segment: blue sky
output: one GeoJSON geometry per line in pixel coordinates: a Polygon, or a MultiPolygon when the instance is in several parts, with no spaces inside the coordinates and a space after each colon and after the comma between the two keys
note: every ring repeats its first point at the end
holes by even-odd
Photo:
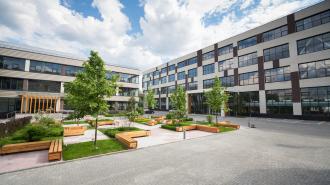
{"type": "Polygon", "coordinates": [[[285,16],[305,7],[310,6],[322,0],[17,0],[13,1],[5,0],[0,0],[0,40],[39,47],[73,54],[84,58],[88,57],[90,50],[98,51],[100,55],[107,63],[144,69],[149,68],[182,56],[266,23],[275,19],[285,16]]]}

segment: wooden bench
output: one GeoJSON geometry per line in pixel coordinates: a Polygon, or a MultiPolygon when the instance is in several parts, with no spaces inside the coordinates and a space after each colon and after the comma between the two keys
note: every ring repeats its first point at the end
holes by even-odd
{"type": "Polygon", "coordinates": [[[8,154],[24,152],[35,151],[44,150],[48,149],[48,160],[51,161],[57,160],[61,160],[62,152],[62,139],[56,139],[56,140],[28,142],[15,144],[10,144],[6,145],[1,148],[1,155],[8,154]]]}
{"type": "Polygon", "coordinates": [[[158,122],[154,120],[150,120],[147,124],[148,126],[152,126],[157,125],[158,122]]]}
{"type": "Polygon", "coordinates": [[[237,129],[241,128],[240,127],[240,125],[236,124],[231,123],[233,122],[227,121],[224,121],[216,123],[216,125],[225,127],[229,127],[237,129]]]}
{"type": "Polygon", "coordinates": [[[62,154],[62,140],[60,139],[55,139],[57,140],[52,140],[49,148],[48,156],[48,160],[51,161],[57,160],[61,160],[62,154]]]}
{"type": "MultiPolygon", "coordinates": [[[[103,120],[99,121],[98,122],[98,126],[111,125],[115,124],[114,123],[114,121],[113,120],[101,121],[103,120]]],[[[91,123],[94,127],[95,125],[95,121],[92,121],[91,123]]]]}
{"type": "Polygon", "coordinates": [[[86,127],[82,126],[74,126],[72,127],[64,127],[64,137],[71,136],[84,135],[84,133],[86,129],[86,127]]]}
{"type": "Polygon", "coordinates": [[[137,147],[137,141],[134,139],[132,138],[148,136],[152,134],[151,133],[150,131],[133,131],[131,132],[125,132],[119,133],[115,135],[115,138],[127,147],[127,148],[132,149],[136,149],[137,147]]]}
{"type": "Polygon", "coordinates": [[[219,128],[215,127],[208,126],[206,125],[188,125],[190,126],[186,126],[176,127],[176,131],[179,132],[192,130],[198,130],[207,132],[216,133],[220,132],[219,128]]]}

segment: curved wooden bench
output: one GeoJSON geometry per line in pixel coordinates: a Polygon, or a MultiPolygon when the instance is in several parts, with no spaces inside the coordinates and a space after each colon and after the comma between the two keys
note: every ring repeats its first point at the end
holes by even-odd
{"type": "Polygon", "coordinates": [[[71,136],[84,135],[84,133],[87,128],[83,126],[75,126],[71,127],[64,127],[64,137],[71,136]]]}
{"type": "Polygon", "coordinates": [[[136,149],[137,147],[137,141],[134,139],[133,138],[139,137],[143,137],[151,135],[151,132],[149,131],[134,131],[130,132],[125,132],[119,133],[115,135],[115,138],[127,147],[127,148],[132,149],[136,149]]]}
{"type": "Polygon", "coordinates": [[[231,123],[233,122],[227,121],[224,121],[216,123],[217,126],[229,127],[237,129],[241,128],[240,127],[240,125],[236,124],[231,123]]]}

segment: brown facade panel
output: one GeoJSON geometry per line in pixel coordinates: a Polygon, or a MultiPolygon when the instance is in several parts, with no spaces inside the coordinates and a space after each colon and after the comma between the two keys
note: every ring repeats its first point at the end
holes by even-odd
{"type": "Polygon", "coordinates": [[[237,86],[239,85],[239,79],[238,68],[235,68],[234,71],[234,85],[237,86]]]}
{"type": "Polygon", "coordinates": [[[167,70],[167,75],[169,75],[169,64],[167,62],[166,66],[167,70]]]}
{"type": "Polygon", "coordinates": [[[214,57],[215,63],[218,62],[218,44],[216,44],[218,43],[214,44],[214,57]]]}
{"type": "Polygon", "coordinates": [[[279,66],[280,68],[279,59],[275,59],[277,60],[273,60],[273,68],[278,68],[279,66]]]}
{"type": "Polygon", "coordinates": [[[264,71],[264,65],[263,56],[259,56],[258,59],[258,70],[259,86],[259,90],[265,90],[265,86],[264,71]]]}
{"type": "Polygon", "coordinates": [[[238,55],[237,46],[233,47],[233,57],[237,57],[238,55]]]}
{"type": "Polygon", "coordinates": [[[188,75],[186,75],[185,78],[185,90],[188,90],[188,75]]]}
{"type": "Polygon", "coordinates": [[[197,65],[198,67],[202,66],[202,50],[198,50],[197,53],[197,65]]]}
{"type": "Polygon", "coordinates": [[[294,33],[295,31],[295,18],[294,14],[291,14],[287,16],[288,33],[289,34],[294,33]]]}
{"type": "Polygon", "coordinates": [[[261,43],[262,41],[262,33],[261,33],[257,35],[256,34],[257,39],[257,43],[261,43]]]}
{"type": "Polygon", "coordinates": [[[291,72],[291,77],[292,93],[292,102],[300,102],[300,89],[299,78],[299,74],[296,70],[296,72],[291,72]]]}

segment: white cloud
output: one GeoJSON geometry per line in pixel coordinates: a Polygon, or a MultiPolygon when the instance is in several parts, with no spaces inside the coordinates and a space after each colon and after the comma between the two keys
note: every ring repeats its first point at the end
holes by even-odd
{"type": "Polygon", "coordinates": [[[265,23],[276,18],[289,14],[301,7],[315,3],[320,0],[293,1],[283,0],[263,0],[254,8],[249,8],[253,2],[249,0],[245,1],[235,0],[140,0],[140,5],[144,7],[144,17],[140,19],[140,25],[142,32],[133,36],[128,34],[131,28],[130,20],[122,11],[124,5],[118,0],[94,0],[92,6],[100,11],[102,20],[91,17],[85,17],[71,9],[66,0],[63,7],[57,0],[36,0],[14,1],[0,0],[0,40],[16,41],[38,47],[72,53],[87,57],[90,49],[97,50],[108,63],[136,67],[145,69],[196,50],[265,23]],[[206,27],[202,19],[215,13],[224,15],[220,22],[206,27]],[[233,6],[242,10],[243,17],[238,17],[232,9],[233,6]]]}

